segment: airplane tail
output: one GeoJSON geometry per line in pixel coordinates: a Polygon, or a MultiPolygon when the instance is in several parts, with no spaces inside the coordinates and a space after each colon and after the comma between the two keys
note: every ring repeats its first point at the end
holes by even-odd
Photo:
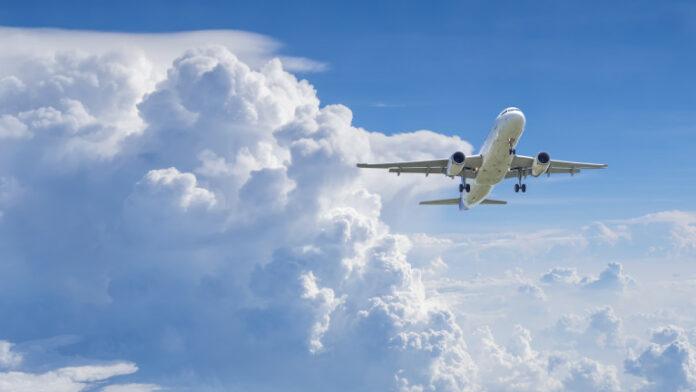
{"type": "MultiPolygon", "coordinates": [[[[450,199],[445,199],[425,201],[422,201],[418,204],[423,205],[459,205],[459,210],[469,210],[468,206],[464,203],[463,198],[454,198],[450,199]]],[[[507,204],[507,201],[492,199],[485,199],[479,204],[498,205],[503,205],[507,204]]]]}

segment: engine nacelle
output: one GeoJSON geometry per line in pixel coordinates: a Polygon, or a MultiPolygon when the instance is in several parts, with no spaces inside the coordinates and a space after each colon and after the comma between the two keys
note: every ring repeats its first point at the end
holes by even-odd
{"type": "Polygon", "coordinates": [[[550,155],[545,152],[540,152],[535,158],[532,167],[532,174],[535,178],[542,174],[546,173],[550,165],[550,155]]]}
{"type": "Polygon", "coordinates": [[[447,166],[447,170],[446,174],[449,176],[456,176],[460,174],[463,169],[465,165],[465,154],[459,151],[453,153],[448,162],[447,166]]]}

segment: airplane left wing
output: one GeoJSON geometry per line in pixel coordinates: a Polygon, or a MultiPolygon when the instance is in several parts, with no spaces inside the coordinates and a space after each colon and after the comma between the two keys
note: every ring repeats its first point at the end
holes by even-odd
{"type": "MultiPolygon", "coordinates": [[[[573,175],[580,172],[581,170],[606,168],[609,165],[605,164],[579,162],[556,160],[549,160],[548,167],[543,173],[548,175],[553,174],[569,174],[573,175]]],[[[532,169],[536,158],[520,155],[516,155],[511,163],[509,172],[506,174],[506,178],[525,176],[532,174],[532,169]]]]}

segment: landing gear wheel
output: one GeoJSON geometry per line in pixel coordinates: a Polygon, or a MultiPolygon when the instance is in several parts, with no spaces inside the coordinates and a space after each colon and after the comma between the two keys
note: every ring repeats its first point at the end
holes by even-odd
{"type": "Polygon", "coordinates": [[[460,184],[459,187],[459,192],[461,193],[463,192],[465,188],[463,184],[460,184]]]}
{"type": "Polygon", "coordinates": [[[520,191],[520,187],[521,188],[519,184],[515,184],[514,186],[514,190],[516,193],[520,191]]]}
{"type": "Polygon", "coordinates": [[[523,193],[527,192],[526,191],[526,184],[522,184],[520,188],[523,193]]]}
{"type": "Polygon", "coordinates": [[[459,192],[461,193],[465,191],[468,193],[469,193],[471,188],[470,185],[471,184],[460,184],[459,187],[459,192]]]}
{"type": "Polygon", "coordinates": [[[512,155],[516,155],[516,149],[509,149],[509,154],[512,155]]]}
{"type": "Polygon", "coordinates": [[[471,184],[466,184],[465,187],[466,192],[469,193],[471,188],[470,185],[471,184]]]}

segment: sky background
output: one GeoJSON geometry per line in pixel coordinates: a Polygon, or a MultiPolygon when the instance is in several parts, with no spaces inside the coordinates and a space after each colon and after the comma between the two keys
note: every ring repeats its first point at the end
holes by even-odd
{"type": "Polygon", "coordinates": [[[690,2],[470,1],[411,2],[57,1],[7,1],[0,8],[0,65],[0,227],[1,293],[0,350],[0,390],[37,390],[39,383],[65,382],[65,390],[144,391],[158,390],[309,390],[306,382],[321,390],[374,386],[394,390],[696,390],[696,320],[692,316],[696,258],[695,171],[692,158],[696,140],[696,6],[690,2]],[[449,157],[457,149],[478,151],[498,113],[508,105],[523,109],[528,122],[517,152],[530,156],[546,150],[555,159],[607,163],[607,170],[529,179],[527,193],[513,193],[513,179],[499,185],[491,196],[510,201],[505,207],[481,206],[465,213],[446,208],[417,208],[418,200],[456,196],[456,180],[355,171],[354,163],[449,157]],[[375,367],[376,371],[336,365],[346,360],[375,367]],[[286,71],[263,65],[279,56],[286,71]],[[682,356],[669,357],[669,346],[682,356]]]}

